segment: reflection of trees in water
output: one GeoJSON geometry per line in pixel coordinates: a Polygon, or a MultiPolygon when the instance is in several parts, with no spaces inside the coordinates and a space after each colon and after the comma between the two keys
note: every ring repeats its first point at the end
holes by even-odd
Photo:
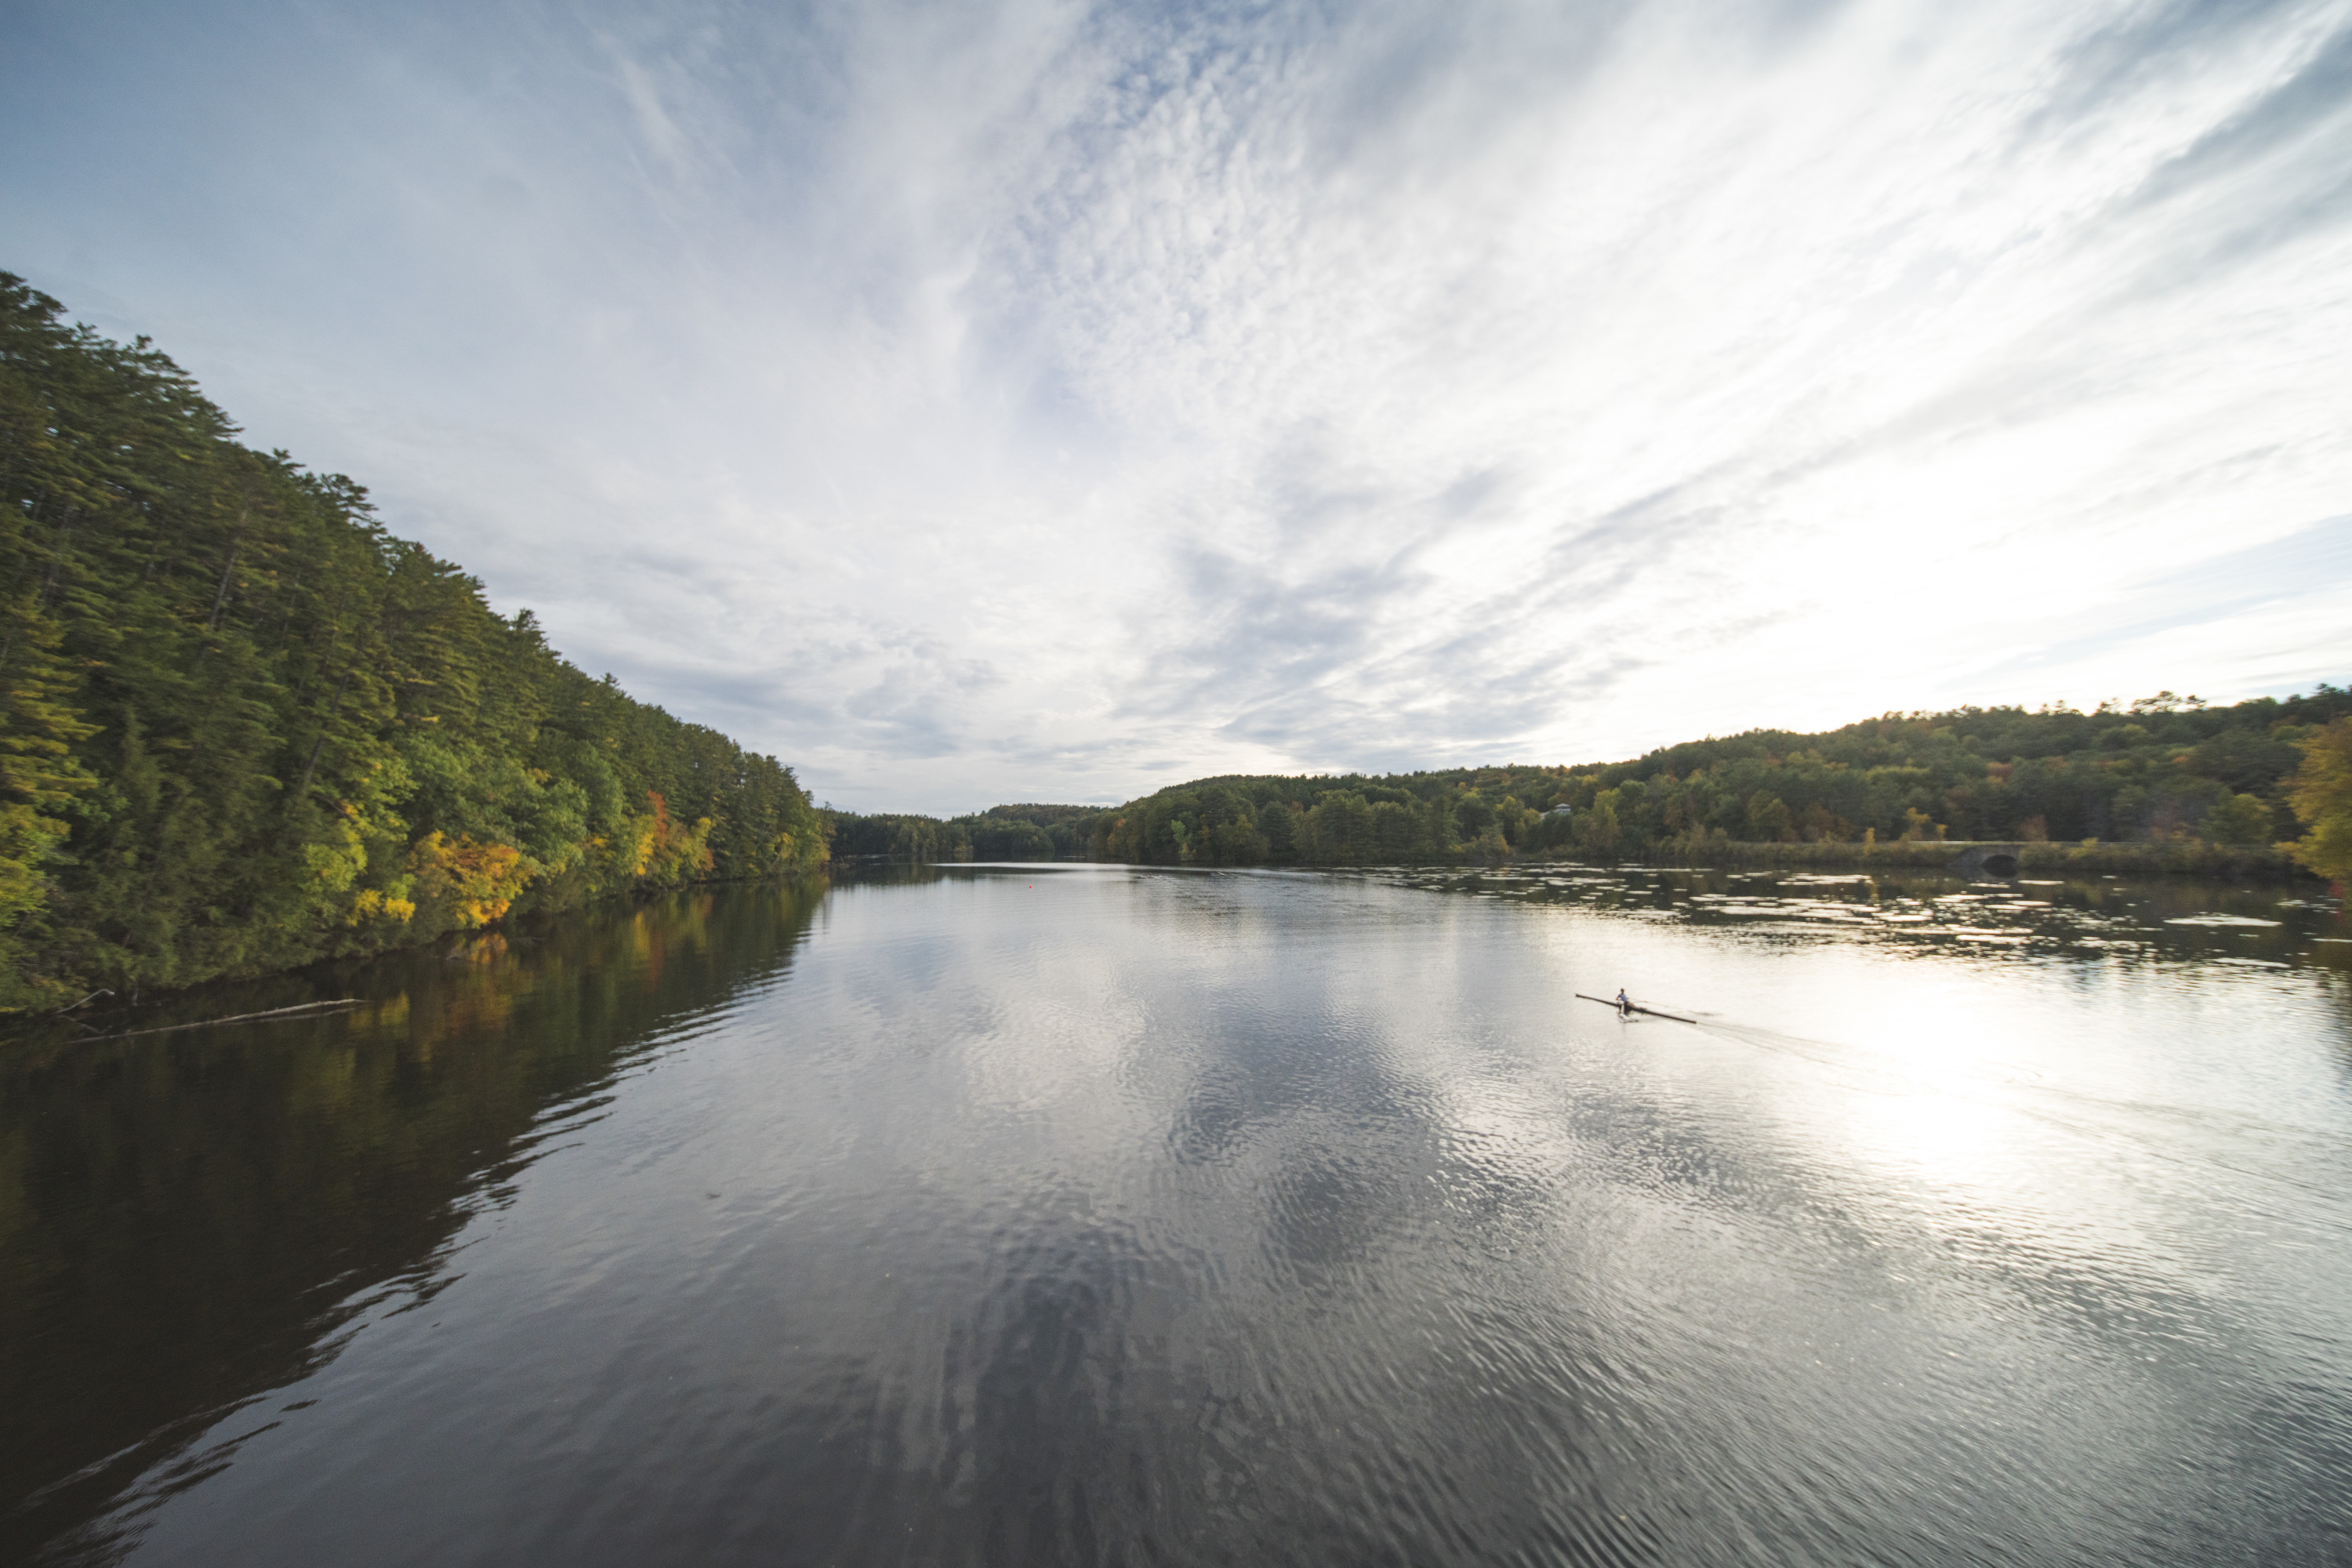
{"type": "MultiPolygon", "coordinates": [[[[108,1041],[19,1046],[0,1060],[0,1469],[12,1484],[0,1507],[0,1558],[16,1560],[96,1518],[137,1477],[161,1491],[191,1485],[215,1467],[183,1450],[222,1418],[331,1360],[354,1317],[394,1294],[431,1290],[446,1249],[488,1178],[509,1179],[537,1153],[527,1136],[552,1108],[610,1083],[657,1026],[713,1005],[787,965],[823,895],[824,882],[689,890],[624,910],[568,918],[539,933],[487,938],[449,952],[313,973],[316,995],[361,997],[349,1014],[108,1041]]],[[[214,990],[200,1004],[215,1016],[245,1010],[234,991],[214,990]]],[[[113,1556],[128,1539],[85,1538],[77,1555],[113,1556]]]]}

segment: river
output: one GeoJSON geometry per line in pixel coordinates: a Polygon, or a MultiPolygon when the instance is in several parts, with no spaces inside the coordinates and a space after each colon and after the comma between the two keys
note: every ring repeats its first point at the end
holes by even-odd
{"type": "Polygon", "coordinates": [[[205,993],[163,1020],[352,996],[329,1015],[105,1040],[31,1036],[0,1047],[0,1560],[141,1564],[1318,1563],[1993,1564],[2352,1563],[2352,921],[2315,890],[2104,879],[2032,882],[1596,870],[1199,873],[1072,866],[950,868],[802,886],[717,889],[437,952],[205,993]],[[1687,1026],[1578,1002],[1624,988],[1687,1026]]]}

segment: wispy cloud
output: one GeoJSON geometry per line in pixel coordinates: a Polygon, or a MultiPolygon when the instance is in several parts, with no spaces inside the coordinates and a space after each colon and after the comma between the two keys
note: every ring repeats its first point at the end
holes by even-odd
{"type": "Polygon", "coordinates": [[[2211,698],[2346,675],[2352,631],[2305,559],[2352,489],[2352,5],[1736,4],[1310,7],[812,4],[781,10],[694,0],[664,7],[247,8],[166,16],[127,47],[77,7],[28,10],[29,90],[3,107],[14,265],[116,330],[153,331],[264,441],[366,479],[401,526],[481,574],[502,604],[532,604],[578,661],[797,763],[822,795],[878,808],[1118,796],[1195,772],[1623,754],[1697,731],[1830,722],[1885,708],[2195,688],[2211,698]]]}

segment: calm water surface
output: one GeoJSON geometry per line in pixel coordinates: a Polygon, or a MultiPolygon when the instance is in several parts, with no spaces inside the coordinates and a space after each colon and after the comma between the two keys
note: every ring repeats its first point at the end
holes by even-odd
{"type": "Polygon", "coordinates": [[[0,1045],[0,1559],[152,1563],[2345,1563],[2352,1546],[2352,925],[2309,892],[2162,883],[1386,871],[1360,876],[978,868],[801,889],[729,889],[440,953],[190,998],[191,1016],[346,994],[361,1005],[330,1017],[115,1039],[0,1045]],[[1700,1023],[1622,1022],[1571,994],[1620,987],[1700,1023]]]}

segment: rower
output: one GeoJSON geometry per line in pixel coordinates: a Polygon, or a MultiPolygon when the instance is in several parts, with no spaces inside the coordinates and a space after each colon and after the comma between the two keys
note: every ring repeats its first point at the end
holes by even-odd
{"type": "Polygon", "coordinates": [[[1633,1010],[1633,1005],[1622,986],[1615,999],[1621,1017],[1629,1017],[1633,1010]]]}

